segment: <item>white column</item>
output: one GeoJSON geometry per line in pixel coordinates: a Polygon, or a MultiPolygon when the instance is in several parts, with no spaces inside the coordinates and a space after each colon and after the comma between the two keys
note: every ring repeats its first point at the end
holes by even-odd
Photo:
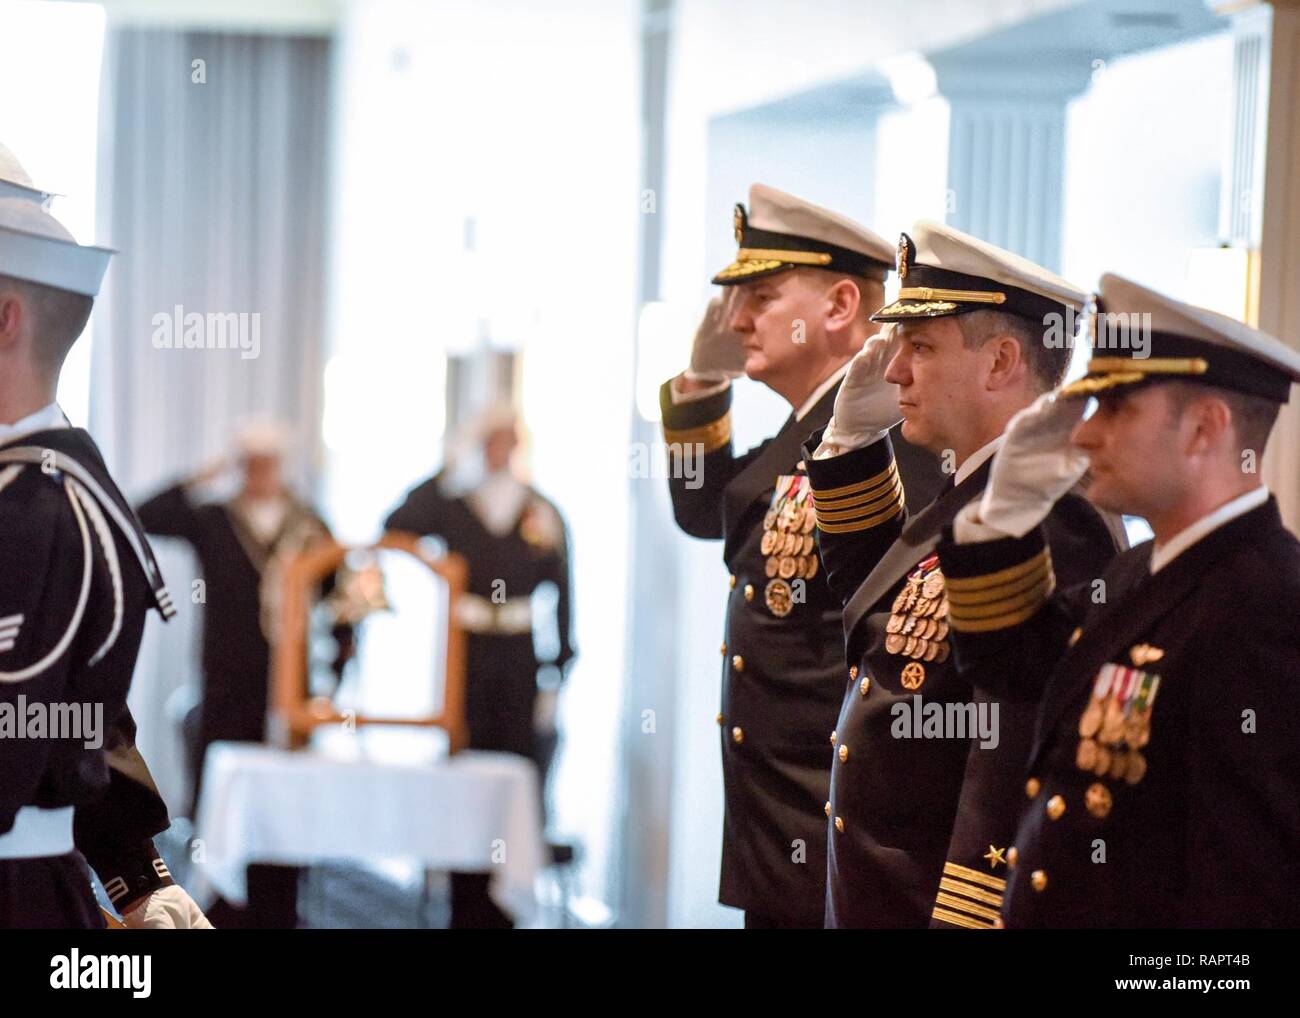
{"type": "Polygon", "coordinates": [[[942,54],[931,57],[939,90],[950,106],[947,219],[948,224],[1017,253],[1055,271],[1060,265],[1066,110],[1069,100],[1085,90],[1092,66],[1080,53],[1055,55],[1052,60],[995,53],[942,54]]]}

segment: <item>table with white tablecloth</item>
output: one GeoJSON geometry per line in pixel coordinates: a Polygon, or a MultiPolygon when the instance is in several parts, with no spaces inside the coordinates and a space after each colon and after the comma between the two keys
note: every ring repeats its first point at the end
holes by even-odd
{"type": "Polygon", "coordinates": [[[536,771],[531,762],[515,755],[477,751],[414,760],[367,752],[364,741],[354,736],[347,749],[289,751],[250,744],[218,743],[209,748],[194,833],[202,850],[194,852],[199,881],[236,905],[246,903],[246,867],[251,863],[307,864],[338,860],[411,859],[430,869],[489,872],[491,897],[518,921],[526,921],[535,909],[534,882],[544,859],[536,771]]]}

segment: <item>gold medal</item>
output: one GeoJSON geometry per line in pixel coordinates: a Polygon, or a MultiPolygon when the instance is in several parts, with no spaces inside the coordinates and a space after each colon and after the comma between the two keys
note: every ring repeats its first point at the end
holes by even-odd
{"type": "Polygon", "coordinates": [[[922,588],[922,594],[926,597],[932,599],[938,598],[944,592],[944,580],[942,572],[936,569],[925,578],[922,588]]]}
{"type": "Polygon", "coordinates": [[[766,530],[772,530],[776,524],[778,513],[776,509],[769,509],[765,514],[763,521],[763,528],[766,530]]]}
{"type": "Polygon", "coordinates": [[[903,653],[907,656],[912,656],[917,643],[917,638],[914,636],[907,636],[906,639],[903,653]]]}
{"type": "Polygon", "coordinates": [[[900,634],[889,634],[886,638],[885,646],[888,653],[893,654],[897,654],[904,648],[907,639],[900,634]]]}
{"type": "Polygon", "coordinates": [[[783,618],[791,613],[793,607],[791,587],[782,579],[773,579],[765,587],[765,603],[775,617],[783,618]]]}
{"type": "Polygon", "coordinates": [[[892,614],[886,626],[886,633],[893,634],[900,632],[906,620],[904,616],[897,614],[892,614]]]}
{"type": "Polygon", "coordinates": [[[894,614],[899,614],[903,612],[907,597],[907,589],[905,586],[897,595],[894,601],[891,609],[894,614]]]}
{"type": "Polygon", "coordinates": [[[1092,772],[1095,766],[1098,750],[1097,744],[1090,738],[1080,740],[1076,754],[1076,765],[1080,770],[1092,772]]]}
{"type": "Polygon", "coordinates": [[[784,556],[779,560],[778,571],[781,578],[788,580],[794,576],[796,569],[796,562],[791,556],[784,556]]]}
{"type": "Polygon", "coordinates": [[[765,556],[771,555],[775,544],[778,539],[778,533],[769,529],[764,532],[761,541],[760,547],[761,553],[765,556]]]}
{"type": "Polygon", "coordinates": [[[819,561],[817,555],[813,554],[808,557],[807,579],[811,579],[816,576],[819,568],[819,561]]]}
{"type": "Polygon", "coordinates": [[[923,659],[931,645],[923,638],[918,638],[915,646],[909,655],[915,659],[923,659]]]}
{"type": "Polygon", "coordinates": [[[941,644],[931,640],[928,645],[923,659],[928,662],[932,662],[937,659],[941,648],[941,644]]]}
{"type": "Polygon", "coordinates": [[[916,604],[920,594],[919,586],[915,585],[909,581],[906,591],[906,597],[903,608],[904,612],[910,612],[916,604]]]}
{"type": "Polygon", "coordinates": [[[777,574],[779,566],[778,560],[774,557],[768,557],[765,564],[765,573],[768,579],[775,577],[777,574]]]}
{"type": "Polygon", "coordinates": [[[1141,752],[1133,751],[1128,756],[1126,772],[1124,776],[1128,784],[1135,785],[1143,779],[1147,770],[1147,762],[1141,752]]]}
{"type": "Polygon", "coordinates": [[[1113,744],[1119,741],[1123,734],[1123,725],[1124,719],[1122,710],[1113,694],[1104,709],[1101,731],[1101,741],[1108,744],[1113,744]]]}
{"type": "Polygon", "coordinates": [[[936,616],[941,619],[947,618],[949,613],[949,605],[947,597],[945,595],[939,604],[936,616]]]}
{"type": "Polygon", "coordinates": [[[802,540],[802,554],[806,556],[812,554],[815,546],[815,539],[810,535],[805,535],[802,540]]]}
{"type": "Polygon", "coordinates": [[[1109,771],[1111,764],[1112,755],[1109,749],[1103,745],[1099,745],[1095,762],[1094,761],[1093,773],[1100,777],[1106,775],[1109,771]]]}
{"type": "Polygon", "coordinates": [[[1101,704],[1096,698],[1092,698],[1080,719],[1078,729],[1079,735],[1089,740],[1097,733],[1101,726],[1103,712],[1101,704]]]}
{"type": "Polygon", "coordinates": [[[944,640],[949,632],[949,623],[942,621],[937,621],[934,636],[937,640],[944,640]]]}
{"type": "Polygon", "coordinates": [[[950,645],[946,640],[938,644],[939,648],[938,653],[935,659],[936,663],[942,663],[946,661],[950,652],[950,645]]]}
{"type": "Polygon", "coordinates": [[[801,523],[801,530],[803,534],[807,535],[811,534],[816,524],[816,517],[814,509],[810,506],[805,506],[803,516],[801,523]]]}
{"type": "Polygon", "coordinates": [[[909,615],[906,619],[900,631],[905,635],[912,635],[919,620],[915,615],[909,615]]]}
{"type": "Polygon", "coordinates": [[[1115,780],[1125,776],[1128,768],[1128,753],[1121,749],[1114,751],[1109,772],[1110,777],[1115,780]]]}

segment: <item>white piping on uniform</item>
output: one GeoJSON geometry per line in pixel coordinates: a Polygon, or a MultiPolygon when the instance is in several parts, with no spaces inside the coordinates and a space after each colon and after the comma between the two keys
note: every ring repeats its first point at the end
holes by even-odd
{"type": "Polygon", "coordinates": [[[22,469],[22,464],[14,464],[0,471],[0,491],[3,491],[14,479],[22,469]]]}
{"type": "Polygon", "coordinates": [[[0,682],[19,682],[40,674],[61,657],[67,650],[78,630],[87,604],[92,579],[92,552],[89,530],[81,506],[69,487],[65,485],[64,490],[72,506],[82,538],[83,550],[83,573],[82,586],[77,605],[69,627],[59,642],[43,659],[17,672],[0,672],[0,682]]]}
{"type": "Polygon", "coordinates": [[[112,626],[104,642],[88,661],[88,666],[95,666],[114,645],[121,631],[124,614],[124,604],[123,583],[116,545],[100,507],[79,483],[69,478],[69,485],[85,510],[100,540],[111,577],[114,597],[114,613],[112,626]]]}

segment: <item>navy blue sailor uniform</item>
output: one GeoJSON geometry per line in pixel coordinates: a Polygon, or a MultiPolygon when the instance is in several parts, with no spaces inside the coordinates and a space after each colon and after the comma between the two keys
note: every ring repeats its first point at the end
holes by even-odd
{"type": "Polygon", "coordinates": [[[95,870],[116,908],[173,882],[151,839],[169,825],[167,809],[135,744],[135,726],[126,699],[148,610],[169,618],[174,611],[146,538],[87,432],[68,427],[25,434],[0,447],[0,667],[0,724],[25,724],[28,736],[36,716],[46,722],[44,737],[0,738],[0,927],[47,928],[98,928],[104,925],[87,877],[86,862],[95,870]],[[4,837],[23,834],[51,846],[50,854],[5,856],[4,837]],[[71,809],[71,845],[62,843],[58,829],[71,809]],[[83,719],[81,731],[62,731],[75,713],[83,719]],[[103,728],[87,736],[99,708],[103,728]]]}
{"type": "MultiPolygon", "coordinates": [[[[1119,555],[1096,585],[1055,584],[1057,550],[1040,526],[1022,536],[958,544],[949,533],[938,552],[949,580],[954,648],[964,676],[987,691],[1039,702],[1034,738],[1017,799],[1021,819],[1008,857],[1011,873],[1001,912],[1007,927],[1300,927],[1300,718],[1294,706],[1300,694],[1300,542],[1283,526],[1275,500],[1261,487],[1233,499],[1187,547],[1156,562],[1150,541],[1119,555]]],[[[1096,341],[1087,376],[1063,388],[1060,397],[1122,398],[1132,388],[1179,379],[1284,403],[1300,373],[1300,355],[1254,329],[1107,274],[1101,281],[1098,310],[1148,316],[1148,343],[1118,355],[1096,341]]]]}
{"type": "MultiPolygon", "coordinates": [[[[825,738],[837,715],[845,678],[840,606],[827,587],[815,545],[811,491],[800,448],[806,434],[827,424],[839,384],[825,393],[800,421],[793,413],[775,436],[743,454],[733,452],[730,421],[731,388],[697,401],[674,403],[668,382],[660,393],[666,441],[671,450],[694,446],[703,452],[697,476],[670,470],[670,490],[676,523],[692,537],[724,540],[723,557],[730,573],[722,656],[721,708],[718,714],[724,778],[725,810],[719,900],[724,904],[793,924],[821,926],[825,897],[825,826],[823,814],[831,761],[825,738]],[[796,840],[806,847],[805,864],[791,864],[796,840]]],[[[933,456],[903,441],[900,467],[921,499],[934,493],[943,479],[933,456]]]]}
{"type": "MultiPolygon", "coordinates": [[[[963,506],[983,493],[991,463],[987,460],[917,513],[909,512],[890,437],[820,461],[811,457],[822,436],[813,435],[805,450],[816,510],[818,543],[831,589],[842,602],[849,678],[832,731],[821,733],[835,749],[826,809],[828,836],[826,923],[829,927],[912,928],[935,925],[962,926],[974,918],[991,927],[1005,882],[1005,849],[1010,845],[1017,813],[1005,793],[1019,784],[1032,733],[1033,707],[981,697],[958,674],[950,654],[947,579],[935,553],[943,530],[963,506]],[[978,738],[925,735],[925,704],[959,707],[968,720],[997,702],[997,744],[981,748],[978,738]],[[942,883],[955,881],[980,889],[980,908],[991,908],[991,917],[948,906],[942,883]]],[[[1076,494],[1062,499],[1045,526],[1065,573],[1080,580],[1097,576],[1118,545],[1113,526],[1076,494]]]]}

